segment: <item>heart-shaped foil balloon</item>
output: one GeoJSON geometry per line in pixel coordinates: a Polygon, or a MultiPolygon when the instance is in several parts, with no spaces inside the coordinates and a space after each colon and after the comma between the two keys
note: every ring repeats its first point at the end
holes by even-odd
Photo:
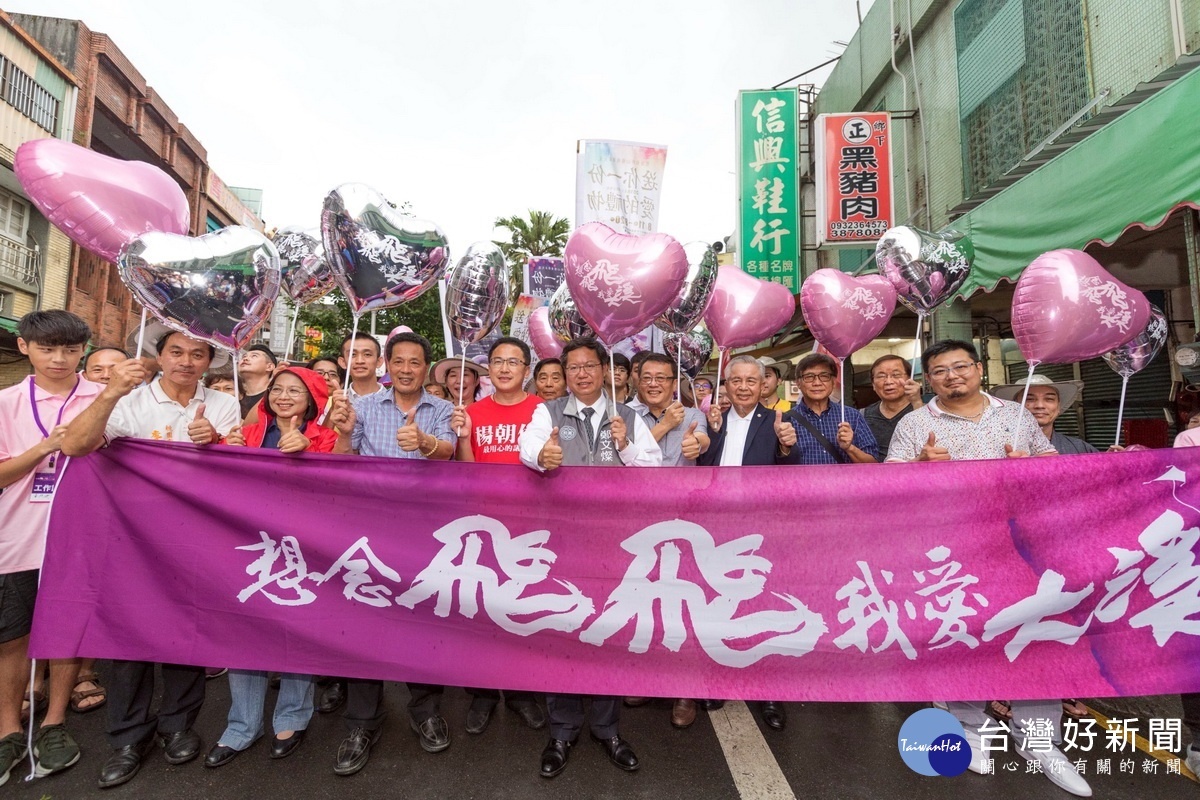
{"type": "Polygon", "coordinates": [[[563,350],[562,342],[555,333],[550,323],[548,306],[540,306],[531,313],[528,322],[530,340],[538,359],[558,358],[563,350]]]}
{"type": "Polygon", "coordinates": [[[332,290],[336,284],[333,272],[325,256],[319,230],[307,231],[293,227],[279,229],[273,240],[280,257],[282,290],[296,305],[306,305],[320,298],[332,290]]]}
{"type": "Polygon", "coordinates": [[[876,258],[880,271],[895,288],[899,302],[917,314],[927,314],[951,298],[966,280],[974,257],[974,249],[969,239],[962,233],[952,230],[939,233],[931,233],[908,226],[900,226],[887,230],[876,246],[876,258]]]}
{"type": "Polygon", "coordinates": [[[501,320],[508,306],[510,290],[510,270],[503,253],[498,246],[490,242],[478,242],[471,245],[447,276],[444,312],[453,337],[463,343],[474,343],[484,338],[501,320]]]}
{"type": "Polygon", "coordinates": [[[777,332],[793,318],[795,311],[795,299],[791,292],[781,284],[752,277],[732,264],[719,267],[713,298],[704,316],[705,324],[719,347],[724,350],[748,346],[761,342],[777,332]]]}
{"type": "Polygon", "coordinates": [[[180,234],[188,233],[190,213],[187,198],[177,183],[162,170],[148,163],[112,158],[69,142],[48,138],[26,142],[17,149],[13,167],[19,182],[41,213],[77,244],[107,261],[117,263],[122,247],[141,234],[153,231],[180,234]]]}
{"type": "Polygon", "coordinates": [[[696,241],[683,245],[688,264],[688,270],[680,293],[665,312],[661,314],[655,324],[660,330],[670,333],[684,333],[693,329],[701,320],[711,301],[716,282],[718,264],[716,254],[710,245],[704,242],[696,241]]]}
{"type": "Polygon", "coordinates": [[[800,303],[803,315],[815,338],[836,358],[847,358],[879,335],[886,326],[895,309],[897,294],[891,283],[880,275],[870,275],[859,278],[834,269],[825,268],[817,270],[803,283],[800,294],[800,303]]]}
{"type": "Polygon", "coordinates": [[[1080,250],[1061,249],[1041,254],[1021,273],[1014,291],[1011,316],[1013,335],[1025,360],[1034,365],[1043,363],[1064,364],[1093,358],[1120,347],[1144,331],[1150,321],[1151,305],[1142,293],[1125,285],[1110,274],[1092,257],[1080,250]]]}
{"type": "Polygon", "coordinates": [[[1126,343],[1115,349],[1103,354],[1103,358],[1112,369],[1124,378],[1128,378],[1140,371],[1154,359],[1168,338],[1168,328],[1165,316],[1159,308],[1150,304],[1150,320],[1142,332],[1126,343]]]}
{"type": "Polygon", "coordinates": [[[449,260],[448,245],[445,235],[435,223],[403,215],[378,192],[363,184],[352,183],[340,186],[325,198],[321,219],[322,238],[337,281],[356,315],[399,305],[416,298],[430,288],[442,274],[449,260]]]}
{"type": "Polygon", "coordinates": [[[167,327],[219,347],[235,350],[247,345],[269,315],[280,290],[280,260],[273,243],[255,229],[233,226],[195,238],[166,233],[150,232],[134,239],[120,253],[118,263],[120,277],[138,301],[167,327]]]}
{"type": "Polygon", "coordinates": [[[594,331],[578,311],[565,281],[558,288],[552,296],[548,308],[548,316],[551,327],[561,341],[566,342],[579,338],[592,337],[596,335],[594,331]]]}
{"type": "Polygon", "coordinates": [[[619,233],[602,223],[590,222],[573,231],[564,250],[566,284],[579,312],[604,343],[610,346],[647,328],[679,295],[688,272],[688,260],[683,248],[673,237],[659,233],[638,236],[619,233]]]}
{"type": "Polygon", "coordinates": [[[683,333],[669,333],[664,336],[664,345],[668,354],[678,362],[680,370],[684,373],[693,374],[710,360],[714,345],[713,338],[703,326],[699,326],[691,330],[683,333]]]}

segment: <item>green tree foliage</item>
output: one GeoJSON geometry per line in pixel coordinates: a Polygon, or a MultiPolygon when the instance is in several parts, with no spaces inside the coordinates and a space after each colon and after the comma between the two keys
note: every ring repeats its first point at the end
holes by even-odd
{"type": "MultiPolygon", "coordinates": [[[[509,241],[494,241],[504,254],[510,267],[511,284],[514,288],[514,301],[522,285],[523,268],[531,256],[562,256],[571,230],[571,224],[568,219],[554,216],[552,212],[529,210],[527,219],[517,216],[497,218],[494,225],[509,231],[509,241]]],[[[509,329],[512,313],[512,302],[501,324],[505,332],[509,329]]]]}
{"type": "MultiPolygon", "coordinates": [[[[435,285],[418,298],[398,307],[377,312],[375,330],[378,335],[385,335],[395,327],[402,324],[425,336],[431,342],[434,360],[443,359],[446,351],[437,289],[435,285]]],[[[348,302],[340,291],[336,290],[320,300],[301,308],[297,325],[297,340],[302,342],[305,328],[313,328],[322,331],[321,354],[335,355],[339,344],[352,330],[353,319],[348,302]]],[[[371,333],[371,312],[365,312],[359,322],[359,331],[371,333]]]]}

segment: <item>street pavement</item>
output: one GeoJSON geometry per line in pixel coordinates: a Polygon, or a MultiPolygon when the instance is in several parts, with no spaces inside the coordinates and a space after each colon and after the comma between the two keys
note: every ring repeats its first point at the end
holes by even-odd
{"type": "MultiPolygon", "coordinates": [[[[693,727],[680,731],[670,726],[670,700],[622,710],[621,730],[643,761],[641,770],[630,775],[609,764],[600,747],[582,735],[563,774],[551,781],[540,778],[537,765],[547,732],[530,730],[501,705],[485,733],[472,737],[463,730],[469,698],[461,689],[447,689],[442,711],[451,727],[452,747],[440,754],[425,754],[408,725],[404,684],[387,685],[388,719],[368,765],[358,775],[342,778],[332,774],[337,746],[346,732],[339,717],[315,715],[305,742],[289,759],[269,760],[269,735],[224,767],[208,770],[199,759],[181,766],[168,766],[159,750],[147,758],[138,776],[124,786],[102,791],[96,787],[98,772],[109,751],[103,736],[105,711],[69,716],[69,726],[85,751],[79,763],[62,774],[26,782],[27,767],[17,770],[0,790],[0,800],[62,800],[103,797],[115,800],[130,798],[297,800],[338,797],[371,798],[652,798],[656,800],[773,800],[777,798],[1069,798],[1044,776],[1026,773],[1024,760],[1012,754],[996,759],[997,775],[968,773],[953,778],[923,777],[905,767],[897,751],[897,734],[906,717],[924,706],[917,704],[788,703],[789,724],[782,733],[763,727],[755,703],[730,702],[720,711],[699,714],[693,727]],[[1016,766],[1011,773],[1001,766],[1007,761],[1016,766]]],[[[1167,774],[1167,754],[1101,752],[1101,740],[1089,758],[1086,776],[1097,799],[1130,800],[1200,797],[1200,785],[1187,775],[1167,774]],[[1096,758],[1111,758],[1112,775],[1095,775],[1096,758]],[[1121,759],[1132,760],[1133,772],[1120,772],[1121,759]]],[[[1146,737],[1149,717],[1179,719],[1180,709],[1176,697],[1085,701],[1097,714],[1123,719],[1140,718],[1141,737],[1146,737]]],[[[208,682],[208,695],[197,726],[206,752],[222,732],[229,701],[228,681],[222,677],[208,682]]],[[[276,695],[272,690],[267,697],[267,722],[276,695]]]]}

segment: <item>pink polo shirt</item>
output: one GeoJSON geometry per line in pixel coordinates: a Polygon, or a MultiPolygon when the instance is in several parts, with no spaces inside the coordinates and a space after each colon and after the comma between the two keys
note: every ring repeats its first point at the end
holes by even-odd
{"type": "MultiPolygon", "coordinates": [[[[36,467],[0,492],[0,575],[41,568],[44,552],[47,526],[51,502],[30,502],[36,467]]],[[[35,422],[30,403],[31,376],[18,384],[0,391],[0,462],[19,456],[38,444],[45,438],[35,422]]],[[[62,425],[70,422],[98,396],[105,386],[80,378],[79,385],[64,409],[64,398],[45,391],[35,385],[34,390],[40,420],[48,432],[54,429],[62,410],[62,425]]]]}

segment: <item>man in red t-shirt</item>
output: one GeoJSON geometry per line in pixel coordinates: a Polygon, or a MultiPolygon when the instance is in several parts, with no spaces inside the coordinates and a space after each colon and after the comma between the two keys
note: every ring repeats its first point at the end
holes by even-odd
{"type": "MultiPolygon", "coordinates": [[[[531,351],[526,343],[514,337],[502,337],[494,342],[489,351],[490,378],[495,390],[493,394],[466,407],[460,406],[452,413],[450,426],[458,435],[455,459],[460,461],[519,465],[519,437],[531,421],[535,408],[543,402],[538,396],[529,394],[523,388],[530,374],[531,351]]],[[[471,734],[480,734],[486,729],[492,713],[500,698],[500,690],[467,688],[473,699],[467,715],[466,731],[471,734]]],[[[506,703],[531,729],[542,729],[546,723],[546,716],[532,693],[505,690],[506,703]]]]}

